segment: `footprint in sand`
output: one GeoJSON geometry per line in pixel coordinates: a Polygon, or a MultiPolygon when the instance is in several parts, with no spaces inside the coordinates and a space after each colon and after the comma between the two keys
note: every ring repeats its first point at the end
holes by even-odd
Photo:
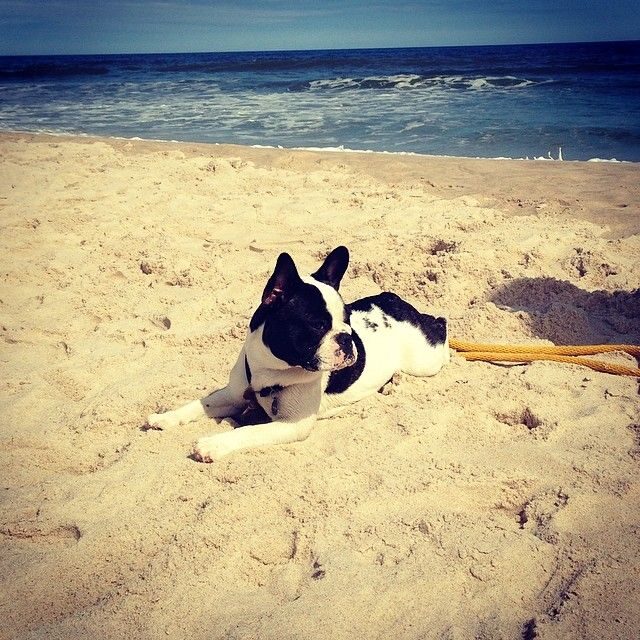
{"type": "Polygon", "coordinates": [[[551,544],[557,544],[560,535],[554,526],[554,516],[568,504],[569,497],[562,489],[554,488],[542,492],[529,499],[523,506],[518,515],[521,529],[529,530],[536,537],[551,544]]]}
{"type": "Polygon", "coordinates": [[[24,541],[41,545],[52,545],[69,547],[75,545],[81,538],[82,534],[78,526],[74,524],[61,525],[52,529],[46,529],[38,527],[28,527],[19,523],[0,525],[0,536],[6,540],[11,541],[24,541]]]}

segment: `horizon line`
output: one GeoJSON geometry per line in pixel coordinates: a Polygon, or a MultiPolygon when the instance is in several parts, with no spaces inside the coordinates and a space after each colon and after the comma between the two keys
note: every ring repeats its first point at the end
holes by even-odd
{"type": "Polygon", "coordinates": [[[54,57],[93,56],[174,55],[194,55],[235,53],[240,54],[291,53],[332,51],[361,51],[411,49],[473,48],[561,45],[600,44],[627,43],[640,43],[640,38],[615,40],[608,39],[600,40],[556,41],[534,42],[469,44],[383,46],[379,47],[337,47],[304,49],[296,48],[254,50],[248,49],[231,49],[215,51],[198,50],[184,51],[163,51],[139,52],[129,51],[102,53],[98,52],[88,53],[58,53],[0,54],[0,58],[15,57],[54,57]]]}

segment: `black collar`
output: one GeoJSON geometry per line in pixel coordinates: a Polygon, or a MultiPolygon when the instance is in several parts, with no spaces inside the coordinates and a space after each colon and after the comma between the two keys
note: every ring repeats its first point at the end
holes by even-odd
{"type": "MultiPolygon", "coordinates": [[[[280,385],[276,384],[271,386],[264,387],[256,391],[260,397],[266,397],[274,395],[282,391],[284,387],[280,385]]],[[[246,355],[245,356],[245,371],[248,383],[251,388],[252,375],[250,367],[246,355]]]]}

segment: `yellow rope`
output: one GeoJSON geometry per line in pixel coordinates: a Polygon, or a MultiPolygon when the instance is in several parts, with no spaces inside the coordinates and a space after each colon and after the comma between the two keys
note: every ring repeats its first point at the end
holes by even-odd
{"type": "Polygon", "coordinates": [[[640,346],[620,344],[614,345],[584,345],[566,346],[544,345],[511,345],[476,343],[450,339],[449,345],[469,361],[506,362],[528,362],[544,360],[583,365],[597,371],[613,374],[640,377],[640,368],[621,365],[578,356],[618,351],[640,358],[640,346]]]}

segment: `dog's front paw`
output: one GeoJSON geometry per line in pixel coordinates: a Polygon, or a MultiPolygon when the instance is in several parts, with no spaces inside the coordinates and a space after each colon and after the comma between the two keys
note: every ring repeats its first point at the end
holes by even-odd
{"type": "Polygon", "coordinates": [[[225,438],[221,434],[201,438],[193,445],[192,456],[194,460],[201,462],[210,463],[221,458],[230,453],[233,449],[228,446],[225,442],[225,438]]]}
{"type": "Polygon", "coordinates": [[[161,430],[173,427],[179,424],[172,416],[171,412],[161,414],[153,413],[148,416],[146,423],[144,426],[145,429],[161,430]]]}

